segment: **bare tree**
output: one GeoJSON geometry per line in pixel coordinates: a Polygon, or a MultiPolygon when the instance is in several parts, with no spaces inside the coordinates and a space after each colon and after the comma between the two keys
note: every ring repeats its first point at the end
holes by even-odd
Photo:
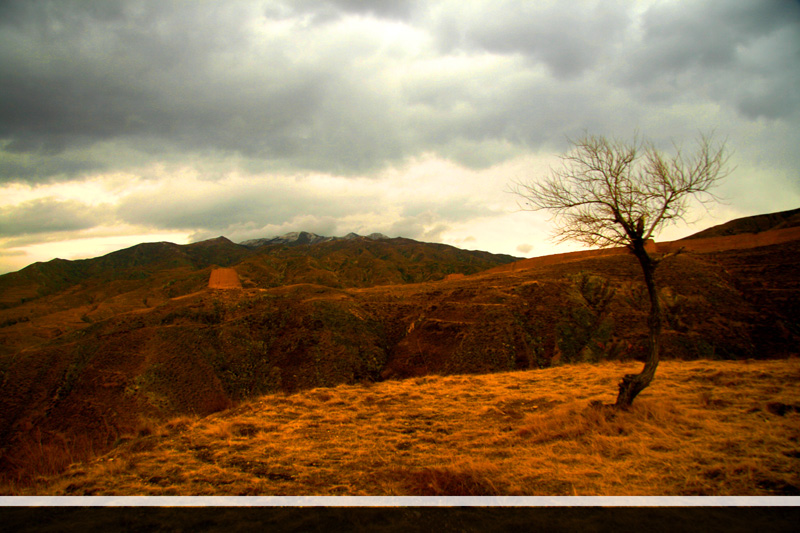
{"type": "Polygon", "coordinates": [[[587,135],[577,141],[572,141],[573,149],[562,156],[563,166],[551,170],[551,176],[540,181],[517,182],[511,191],[522,198],[521,207],[527,210],[547,210],[553,213],[557,228],[555,235],[559,241],[574,240],[596,247],[627,246],[641,266],[650,301],[649,332],[646,360],[642,373],[625,375],[620,382],[616,407],[629,407],[636,396],[651,383],[658,365],[662,317],[654,273],[663,260],[680,252],[661,255],[648,251],[646,245],[665,225],[684,219],[692,199],[706,203],[717,198],[709,191],[729,173],[725,143],[715,144],[710,136],[700,136],[695,151],[686,155],[679,146],[674,146],[674,155],[666,155],[656,150],[652,142],[637,137],[630,143],[587,135]]]}

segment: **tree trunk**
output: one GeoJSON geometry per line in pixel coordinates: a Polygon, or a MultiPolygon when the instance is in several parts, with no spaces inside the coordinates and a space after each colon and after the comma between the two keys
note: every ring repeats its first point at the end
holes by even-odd
{"type": "Polygon", "coordinates": [[[626,374],[619,384],[619,392],[615,406],[619,408],[626,408],[630,406],[636,396],[650,384],[654,377],[659,361],[659,353],[662,324],[660,304],[654,278],[654,274],[657,264],[644,249],[644,243],[634,243],[633,252],[639,261],[642,268],[651,306],[648,321],[649,335],[644,369],[638,374],[626,374]]]}

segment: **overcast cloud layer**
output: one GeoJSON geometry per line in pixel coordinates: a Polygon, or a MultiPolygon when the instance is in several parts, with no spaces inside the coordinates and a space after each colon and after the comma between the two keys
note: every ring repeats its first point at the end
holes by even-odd
{"type": "Polygon", "coordinates": [[[585,132],[630,139],[636,130],[667,150],[674,141],[689,147],[698,134],[714,131],[734,152],[735,169],[719,192],[728,200],[722,207],[694,213],[693,223],[663,237],[676,238],[735,217],[800,207],[800,3],[779,0],[593,2],[463,1],[97,1],[2,1],[0,18],[0,272],[18,269],[36,260],[97,255],[138,242],[161,239],[185,242],[223,235],[235,241],[302,230],[331,235],[377,232],[518,255],[540,255],[560,250],[548,242],[548,215],[516,212],[516,199],[505,191],[510,181],[544,176],[571,139],[585,132]]]}

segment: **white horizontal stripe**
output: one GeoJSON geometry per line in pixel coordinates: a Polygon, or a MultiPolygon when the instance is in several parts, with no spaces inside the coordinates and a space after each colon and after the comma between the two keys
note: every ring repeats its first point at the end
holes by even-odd
{"type": "Polygon", "coordinates": [[[156,506],[182,507],[201,506],[235,507],[242,506],[377,507],[423,506],[446,507],[581,507],[585,506],[606,507],[673,507],[800,506],[800,496],[706,496],[700,497],[666,496],[573,496],[556,497],[536,496],[510,496],[490,497],[468,496],[425,497],[409,496],[8,496],[0,498],[0,506],[111,506],[115,507],[156,506]]]}

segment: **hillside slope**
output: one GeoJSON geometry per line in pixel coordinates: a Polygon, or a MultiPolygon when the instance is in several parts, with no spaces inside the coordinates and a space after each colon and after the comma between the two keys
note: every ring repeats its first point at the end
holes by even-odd
{"type": "Polygon", "coordinates": [[[788,228],[800,226],[800,208],[786,211],[740,218],[732,220],[722,224],[714,226],[685,238],[686,239],[700,239],[735,235],[760,233],[764,231],[788,228]]]}
{"type": "MultiPolygon", "coordinates": [[[[43,263],[35,263],[19,271],[0,276],[0,309],[14,307],[27,302],[62,292],[77,286],[86,288],[119,284],[126,288],[131,286],[152,285],[150,277],[162,282],[165,272],[172,271],[177,273],[201,270],[212,265],[229,266],[238,263],[253,253],[247,248],[236,244],[223,237],[186,245],[179,245],[166,242],[144,243],[96,258],[70,261],[61,259],[56,259],[43,263]]],[[[120,294],[124,289],[115,292],[120,294]]]]}
{"type": "Polygon", "coordinates": [[[800,495],[800,475],[796,467],[800,429],[800,366],[797,359],[754,362],[663,362],[652,386],[643,392],[630,411],[618,412],[588,407],[592,401],[612,402],[618,377],[637,368],[633,363],[582,364],[535,371],[444,377],[434,376],[376,384],[319,388],[290,395],[269,394],[208,418],[180,417],[161,425],[141,425],[137,434],[120,438],[113,452],[89,462],[75,464],[64,474],[18,492],[24,494],[73,495],[409,495],[425,496],[566,495],[800,495]]]}
{"type": "MultiPolygon", "coordinates": [[[[343,289],[311,284],[297,284],[266,289],[210,290],[167,300],[152,307],[112,316],[2,359],[3,389],[0,398],[0,438],[5,444],[3,469],[14,472],[26,464],[14,451],[30,448],[30,442],[65,443],[79,435],[98,450],[111,445],[120,435],[134,430],[143,418],[163,419],[184,414],[209,414],[261,394],[434,374],[482,373],[546,367],[561,363],[636,359],[642,352],[646,335],[647,298],[632,256],[616,255],[515,272],[478,275],[439,282],[343,289]]],[[[658,273],[666,319],[663,342],[665,358],[769,358],[796,354],[800,339],[800,324],[796,310],[800,241],[792,244],[715,255],[680,255],[658,273]],[[764,268],[749,268],[758,260],[764,268]]]]}
{"type": "Polygon", "coordinates": [[[452,274],[470,274],[513,261],[513,257],[477,251],[467,251],[440,244],[423,243],[407,239],[376,239],[351,236],[346,238],[309,245],[285,244],[261,246],[254,250],[231,242],[223,237],[183,246],[167,243],[142,244],[97,258],[77,261],[54,260],[47,263],[38,263],[17,272],[0,277],[0,356],[38,345],[90,325],[125,313],[144,312],[175,298],[188,296],[206,288],[212,271],[219,266],[234,269],[244,287],[262,289],[294,284],[307,283],[339,288],[420,282],[438,280],[452,274]]]}
{"type": "MultiPolygon", "coordinates": [[[[146,419],[162,420],[185,414],[210,414],[261,394],[437,374],[484,373],[548,367],[565,363],[636,359],[641,355],[646,337],[647,298],[635,260],[628,254],[579,253],[495,269],[481,270],[510,258],[399,239],[358,238],[295,246],[273,245],[251,250],[220,239],[183,247],[162,245],[132,249],[114,258],[113,264],[148,264],[154,271],[135,279],[135,265],[107,272],[109,279],[91,278],[48,295],[0,310],[0,470],[9,476],[24,476],[40,467],[20,450],[69,449],[80,438],[83,449],[101,451],[146,419]],[[227,263],[244,288],[217,290],[207,288],[215,267],[199,265],[227,263]],[[483,270],[479,274],[443,279],[458,268],[462,274],[483,270]]],[[[800,341],[800,239],[769,246],[684,253],[664,264],[657,273],[665,315],[664,358],[762,359],[795,355],[800,341]]]]}
{"type": "Polygon", "coordinates": [[[451,274],[473,274],[495,266],[512,262],[518,258],[479,251],[469,251],[438,243],[422,243],[406,238],[374,239],[366,237],[353,238],[320,241],[310,245],[286,244],[265,245],[255,248],[256,254],[236,265],[236,269],[242,279],[245,288],[259,287],[263,288],[302,283],[312,283],[336,288],[363,287],[391,284],[416,283],[440,280],[451,274]]]}

